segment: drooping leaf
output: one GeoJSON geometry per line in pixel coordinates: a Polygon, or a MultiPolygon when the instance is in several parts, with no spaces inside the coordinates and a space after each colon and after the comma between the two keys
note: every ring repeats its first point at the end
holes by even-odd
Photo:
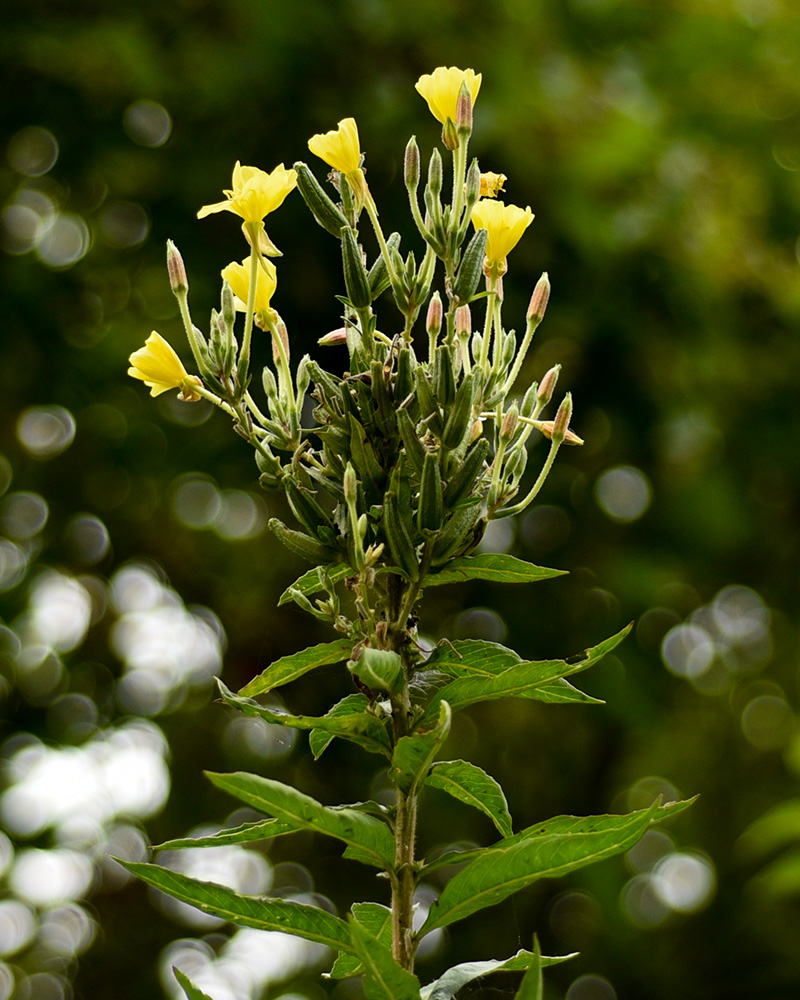
{"type": "Polygon", "coordinates": [[[474,764],[460,760],[434,763],[424,784],[430,787],[441,789],[457,799],[480,810],[490,818],[502,836],[507,837],[512,835],[512,822],[504,792],[496,780],[474,764]]]}
{"type": "Polygon", "coordinates": [[[746,828],[737,842],[737,849],[748,857],[764,856],[781,847],[800,842],[800,798],[783,801],[763,814],[746,828]]]}
{"type": "Polygon", "coordinates": [[[196,987],[182,971],[173,966],[173,972],[184,993],[188,1000],[213,1000],[208,995],[196,987]]]}
{"type": "Polygon", "coordinates": [[[800,896],[800,848],[790,848],[781,854],[762,869],[749,881],[749,885],[757,894],[775,899],[785,899],[800,896]]]}
{"type": "Polygon", "coordinates": [[[153,850],[170,850],[226,846],[235,844],[256,842],[290,833],[300,829],[296,823],[284,818],[273,818],[244,824],[238,827],[221,831],[207,836],[178,838],[156,845],[151,845],[153,850]]]}
{"type": "Polygon", "coordinates": [[[505,553],[485,553],[454,560],[446,564],[441,571],[427,575],[424,580],[424,586],[428,587],[477,579],[505,583],[529,583],[565,575],[567,571],[541,567],[505,553]]]}
{"type": "MultiPolygon", "coordinates": [[[[463,963],[448,969],[441,977],[421,989],[421,1000],[451,1000],[462,987],[476,979],[493,972],[521,971],[529,968],[534,953],[525,950],[521,950],[507,960],[493,960],[463,963]]],[[[547,967],[561,963],[577,956],[577,952],[562,956],[541,956],[541,967],[547,967]]]]}
{"type": "MultiPolygon", "coordinates": [[[[328,719],[337,718],[342,721],[351,716],[360,716],[368,704],[368,700],[365,695],[354,693],[346,696],[329,710],[324,718],[328,719]]],[[[341,734],[325,729],[313,729],[309,735],[309,746],[315,759],[319,758],[336,736],[341,734]]],[[[387,736],[386,743],[388,752],[389,742],[387,736]]]]}
{"type": "Polygon", "coordinates": [[[388,827],[381,821],[359,810],[330,808],[290,786],[274,780],[242,772],[230,774],[206,773],[214,784],[256,809],[281,818],[285,818],[303,828],[334,837],[357,849],[363,857],[380,869],[392,868],[394,855],[394,840],[388,827]]]}
{"type": "Polygon", "coordinates": [[[323,572],[331,585],[354,573],[347,564],[338,564],[330,566],[313,568],[304,573],[286,590],[281,595],[278,602],[279,606],[287,603],[293,599],[291,591],[296,590],[307,596],[323,591],[325,587],[322,576],[323,572]]]}
{"type": "Polygon", "coordinates": [[[543,966],[541,952],[537,936],[534,934],[534,947],[531,959],[514,1000],[543,1000],[543,983],[542,970],[543,966]]]}
{"type": "Polygon", "coordinates": [[[369,708],[368,699],[361,694],[353,697],[361,700],[349,703],[352,711],[345,715],[330,714],[320,717],[293,715],[268,709],[251,699],[236,695],[218,680],[218,686],[225,702],[248,716],[259,717],[270,723],[302,730],[319,730],[351,741],[372,752],[391,757],[391,743],[384,720],[379,719],[369,708]]]}
{"type": "Polygon", "coordinates": [[[420,986],[417,977],[404,969],[395,961],[389,948],[375,937],[356,920],[351,917],[349,924],[354,948],[364,968],[364,990],[368,1000],[420,1000],[420,986]]]}
{"type": "Polygon", "coordinates": [[[284,900],[243,896],[228,887],[195,879],[182,873],[151,864],[138,862],[119,862],[129,871],[147,884],[197,908],[204,912],[235,924],[263,930],[282,931],[335,949],[353,952],[352,938],[345,922],[321,909],[305,904],[284,900]]]}
{"type": "Polygon", "coordinates": [[[297,653],[282,657],[275,661],[264,671],[252,680],[240,690],[239,695],[246,697],[252,697],[265,693],[288,683],[321,666],[346,661],[352,652],[352,642],[346,638],[340,638],[331,642],[319,644],[305,649],[297,653]]]}
{"type": "Polygon", "coordinates": [[[439,703],[439,716],[435,725],[428,730],[419,731],[412,735],[401,737],[396,745],[389,774],[396,785],[408,795],[424,780],[433,760],[447,738],[450,730],[452,714],[446,700],[439,703]]]}
{"type": "Polygon", "coordinates": [[[582,817],[561,816],[538,824],[479,852],[472,861],[451,879],[430,911],[421,933],[445,926],[501,901],[513,893],[542,878],[556,877],[627,850],[637,842],[651,823],[681,811],[691,803],[687,801],[661,807],[655,802],[650,808],[625,815],[582,817]]]}
{"type": "MultiPolygon", "coordinates": [[[[369,931],[370,935],[390,950],[392,939],[391,916],[391,909],[381,904],[370,902],[354,903],[351,910],[355,920],[369,931]]],[[[364,970],[363,964],[357,956],[340,953],[335,962],[329,974],[330,978],[338,979],[361,974],[364,970]]]]}

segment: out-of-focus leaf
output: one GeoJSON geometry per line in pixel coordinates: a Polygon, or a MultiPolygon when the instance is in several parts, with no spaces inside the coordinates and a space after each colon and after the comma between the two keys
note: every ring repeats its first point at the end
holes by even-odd
{"type": "Polygon", "coordinates": [[[440,762],[434,764],[425,782],[427,786],[441,789],[457,799],[480,810],[491,819],[503,837],[512,836],[512,822],[504,792],[497,781],[476,765],[461,760],[440,762]]]}
{"type": "Polygon", "coordinates": [[[738,840],[737,847],[745,855],[751,857],[760,857],[788,844],[800,842],[800,799],[791,799],[781,803],[766,812],[745,829],[738,840]]]}
{"type": "Polygon", "coordinates": [[[173,967],[173,972],[188,1000],[213,1000],[210,996],[193,985],[187,976],[177,968],[173,967]]]}

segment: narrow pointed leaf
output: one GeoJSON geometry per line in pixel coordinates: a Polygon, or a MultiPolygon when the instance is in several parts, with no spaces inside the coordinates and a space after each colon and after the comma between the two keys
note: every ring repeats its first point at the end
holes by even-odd
{"type": "MultiPolygon", "coordinates": [[[[362,715],[369,701],[364,695],[355,693],[346,696],[329,710],[324,718],[330,720],[335,718],[341,721],[362,715]]],[[[317,728],[312,730],[309,736],[309,746],[315,759],[319,758],[335,737],[340,734],[330,730],[317,728]]],[[[389,748],[389,740],[386,736],[385,748],[387,753],[389,748]]]]}
{"type": "Polygon", "coordinates": [[[503,837],[512,836],[512,822],[504,792],[497,781],[476,765],[460,760],[434,763],[424,784],[430,787],[441,789],[457,799],[480,810],[491,819],[503,837]]]}
{"type": "Polygon", "coordinates": [[[238,827],[220,831],[206,836],[178,838],[156,845],[152,845],[152,850],[173,850],[191,848],[215,847],[262,841],[293,832],[301,828],[293,821],[282,818],[273,818],[244,824],[238,827]]]}
{"type": "Polygon", "coordinates": [[[597,861],[619,854],[634,845],[652,822],[685,808],[689,803],[681,802],[659,809],[658,805],[623,816],[559,817],[539,824],[480,852],[477,857],[451,879],[431,909],[420,933],[424,934],[464,918],[484,908],[498,903],[513,893],[542,878],[557,877],[597,861]]]}
{"type": "Polygon", "coordinates": [[[534,950],[529,964],[514,1000],[543,1000],[542,958],[538,939],[534,934],[534,950]]]}
{"type": "Polygon", "coordinates": [[[329,714],[321,717],[292,715],[288,713],[273,711],[248,698],[234,694],[218,679],[219,690],[226,703],[248,715],[262,718],[267,722],[301,730],[320,730],[356,743],[370,752],[379,753],[389,757],[391,753],[391,743],[384,721],[368,710],[369,700],[363,695],[354,696],[360,700],[351,702],[352,711],[346,715],[329,714]]]}
{"type": "Polygon", "coordinates": [[[364,967],[364,988],[367,1000],[420,1000],[420,985],[416,976],[402,968],[393,958],[390,949],[383,944],[357,921],[351,918],[349,925],[354,949],[364,967]]]}
{"type": "Polygon", "coordinates": [[[254,697],[286,684],[321,666],[346,661],[351,654],[353,642],[346,638],[341,638],[327,643],[322,643],[305,649],[297,653],[282,657],[272,663],[269,667],[240,690],[239,695],[246,697],[254,697]]]}
{"type": "MultiPolygon", "coordinates": [[[[387,949],[391,949],[392,938],[391,919],[391,909],[381,904],[371,902],[353,903],[352,910],[353,918],[387,949]]],[[[360,959],[354,955],[340,953],[331,970],[329,977],[336,979],[345,978],[363,973],[364,967],[360,959]]]]}
{"type": "Polygon", "coordinates": [[[208,995],[196,987],[189,979],[186,975],[177,968],[173,967],[173,972],[184,993],[188,1000],[213,1000],[208,995]]]}
{"type": "Polygon", "coordinates": [[[294,583],[281,594],[277,605],[283,605],[293,600],[292,591],[297,590],[306,596],[325,590],[325,585],[323,579],[323,573],[330,584],[335,584],[349,575],[352,575],[353,571],[347,564],[337,564],[323,567],[315,567],[302,574],[294,583]]]}
{"type": "MultiPolygon", "coordinates": [[[[533,953],[525,950],[521,950],[507,960],[493,960],[463,963],[449,969],[438,979],[424,987],[421,992],[421,1000],[451,1000],[461,988],[476,979],[493,972],[521,971],[529,968],[533,953]]],[[[541,956],[542,968],[558,964],[575,957],[577,952],[563,956],[541,956]]]]}
{"type": "Polygon", "coordinates": [[[538,566],[505,553],[485,553],[454,560],[446,565],[441,571],[427,575],[423,586],[428,587],[460,582],[476,579],[504,583],[529,583],[565,575],[567,571],[538,566]]]}
{"type": "Polygon", "coordinates": [[[439,706],[439,717],[435,725],[431,729],[400,738],[394,750],[390,772],[391,778],[404,793],[410,794],[424,779],[436,755],[449,735],[452,715],[447,701],[442,701],[439,706]]]}
{"type": "Polygon", "coordinates": [[[298,828],[303,828],[334,837],[357,849],[377,867],[387,869],[393,866],[394,840],[387,826],[379,820],[358,810],[329,808],[294,788],[277,781],[241,772],[231,774],[207,774],[214,784],[256,809],[297,824],[298,828]]]}
{"type": "Polygon", "coordinates": [[[353,951],[352,938],[345,922],[321,909],[292,901],[243,896],[228,887],[197,880],[182,873],[151,864],[138,862],[119,862],[130,872],[145,883],[197,908],[204,912],[238,925],[264,930],[281,931],[340,950],[353,951]]]}

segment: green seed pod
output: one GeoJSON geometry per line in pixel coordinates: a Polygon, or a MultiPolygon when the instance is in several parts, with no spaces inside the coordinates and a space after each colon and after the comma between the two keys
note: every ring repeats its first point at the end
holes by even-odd
{"type": "Polygon", "coordinates": [[[408,459],[417,475],[421,475],[425,458],[426,451],[418,436],[413,422],[406,409],[399,409],[397,413],[397,422],[399,431],[408,459]]]}
{"type": "Polygon", "coordinates": [[[383,488],[385,477],[371,443],[367,440],[365,431],[362,425],[351,415],[350,420],[351,435],[350,440],[350,449],[352,462],[365,488],[371,487],[373,491],[379,494],[383,488]]]}
{"type": "Polygon", "coordinates": [[[438,198],[442,190],[443,176],[443,168],[442,159],[438,149],[434,148],[429,162],[428,179],[427,186],[433,195],[438,198]]]}
{"type": "Polygon", "coordinates": [[[466,180],[465,191],[466,210],[465,216],[468,220],[472,209],[480,197],[481,185],[481,173],[477,158],[473,158],[472,162],[468,171],[466,180]]]}
{"type": "Polygon", "coordinates": [[[474,529],[481,517],[482,505],[478,502],[468,507],[456,510],[450,516],[433,546],[432,565],[439,565],[469,549],[473,540],[474,529]]]}
{"type": "Polygon", "coordinates": [[[397,358],[397,368],[394,389],[394,401],[397,406],[401,405],[413,391],[415,387],[411,348],[405,347],[399,351],[397,358]]]}
{"type": "Polygon", "coordinates": [[[489,442],[486,438],[480,437],[471,447],[467,453],[462,464],[450,479],[444,493],[444,504],[448,509],[452,509],[468,496],[481,475],[491,450],[489,442]]]}
{"type": "Polygon", "coordinates": [[[361,252],[356,241],[355,234],[350,226],[342,226],[341,231],[343,266],[345,285],[348,298],[354,308],[360,309],[368,307],[372,301],[369,279],[363,261],[361,252]]]}
{"type": "Polygon", "coordinates": [[[485,229],[478,229],[475,233],[464,252],[454,285],[454,298],[459,305],[467,303],[475,295],[483,270],[486,242],[488,234],[485,229]]]}
{"type": "Polygon", "coordinates": [[[441,407],[449,407],[456,398],[456,389],[451,352],[449,346],[441,345],[435,352],[433,371],[433,387],[436,400],[441,407]]]}
{"type": "Polygon", "coordinates": [[[425,456],[421,480],[418,511],[418,527],[421,532],[435,532],[441,529],[443,521],[443,490],[437,455],[429,451],[425,456]]]}
{"type": "Polygon", "coordinates": [[[325,370],[315,361],[309,360],[307,367],[312,380],[315,386],[322,390],[327,400],[331,401],[338,397],[342,381],[325,370]]]}
{"type": "Polygon", "coordinates": [[[339,208],[328,196],[306,164],[302,162],[298,162],[293,165],[297,175],[297,187],[302,197],[317,222],[332,235],[341,238],[341,229],[347,226],[347,219],[339,208]]]}
{"type": "Polygon", "coordinates": [[[397,566],[410,580],[415,581],[419,578],[419,566],[415,549],[407,529],[401,517],[398,500],[396,496],[391,490],[384,495],[383,514],[383,528],[392,557],[397,566]]]}
{"type": "Polygon", "coordinates": [[[329,516],[320,505],[310,491],[302,489],[294,478],[288,475],[284,477],[283,484],[290,507],[296,519],[312,536],[316,536],[319,528],[324,525],[332,529],[332,522],[329,516]]]}
{"type": "Polygon", "coordinates": [[[394,437],[396,432],[396,413],[391,395],[385,379],[383,362],[377,360],[372,362],[370,371],[372,384],[372,399],[374,403],[374,412],[375,424],[382,435],[387,438],[394,437]]]}
{"type": "Polygon", "coordinates": [[[443,447],[448,450],[454,450],[460,446],[471,429],[473,404],[475,393],[475,375],[471,372],[463,380],[457,391],[454,401],[450,408],[442,436],[443,447]]]}
{"type": "MultiPolygon", "coordinates": [[[[372,302],[390,286],[390,278],[384,255],[381,253],[374,262],[368,273],[368,277],[370,289],[371,298],[372,302]]],[[[401,237],[398,233],[392,233],[386,242],[389,251],[396,250],[399,246],[401,237]]]]}
{"type": "Polygon", "coordinates": [[[445,427],[440,408],[437,403],[430,383],[422,365],[419,365],[415,371],[416,393],[419,404],[421,418],[434,435],[440,438],[445,427]]]}
{"type": "Polygon", "coordinates": [[[338,552],[304,533],[290,529],[283,522],[276,518],[271,518],[268,524],[270,529],[287,549],[302,558],[317,564],[328,564],[336,560],[338,552]]]}

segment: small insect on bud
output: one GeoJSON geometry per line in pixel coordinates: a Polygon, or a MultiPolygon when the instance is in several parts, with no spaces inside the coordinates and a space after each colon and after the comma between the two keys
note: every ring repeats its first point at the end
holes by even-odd
{"type": "Polygon", "coordinates": [[[501,441],[509,441],[513,436],[517,428],[519,415],[519,408],[515,402],[504,416],[501,425],[499,434],[501,441]]]}
{"type": "Polygon", "coordinates": [[[338,329],[331,331],[318,339],[318,344],[324,346],[334,346],[346,344],[347,336],[346,328],[343,327],[338,329]]]}
{"type": "Polygon", "coordinates": [[[458,97],[456,111],[456,125],[460,134],[470,135],[473,127],[473,102],[472,95],[466,80],[463,80],[458,97]]]}
{"type": "Polygon", "coordinates": [[[436,290],[430,301],[426,321],[426,329],[428,333],[434,337],[438,337],[442,325],[443,315],[443,308],[440,294],[436,290]]]}
{"type": "Polygon", "coordinates": [[[553,395],[558,379],[561,368],[560,364],[552,367],[544,376],[539,387],[536,395],[537,401],[540,405],[540,409],[549,403],[553,395]]]}
{"type": "Polygon", "coordinates": [[[469,305],[463,305],[456,310],[455,315],[456,333],[459,338],[468,338],[472,331],[471,311],[469,305]]]}
{"type": "Polygon", "coordinates": [[[412,136],[406,146],[404,162],[404,178],[407,189],[412,190],[416,190],[420,179],[420,155],[415,136],[412,136]]]}
{"type": "Polygon", "coordinates": [[[184,263],[181,255],[174,243],[170,239],[167,242],[167,264],[170,283],[173,293],[177,295],[188,291],[188,280],[184,263]]]}
{"type": "Polygon", "coordinates": [[[560,405],[553,423],[552,438],[553,442],[560,445],[565,439],[567,435],[572,414],[572,400],[571,393],[567,393],[560,405]]]}
{"type": "Polygon", "coordinates": [[[547,272],[544,272],[537,283],[532,295],[526,316],[528,321],[532,321],[538,324],[543,319],[549,298],[550,292],[550,285],[547,272]]]}

